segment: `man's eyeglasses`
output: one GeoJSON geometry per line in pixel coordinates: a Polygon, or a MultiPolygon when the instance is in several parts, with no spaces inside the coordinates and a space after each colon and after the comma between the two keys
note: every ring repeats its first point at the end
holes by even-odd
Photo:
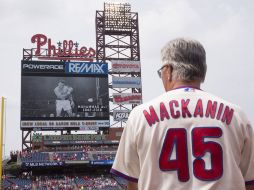
{"type": "Polygon", "coordinates": [[[164,67],[168,67],[170,65],[167,64],[163,66],[158,70],[157,71],[159,78],[161,78],[161,74],[164,67]]]}

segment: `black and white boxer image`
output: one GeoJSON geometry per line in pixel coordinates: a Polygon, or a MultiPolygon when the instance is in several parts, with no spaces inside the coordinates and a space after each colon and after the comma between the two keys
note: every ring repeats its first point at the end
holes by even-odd
{"type": "Polygon", "coordinates": [[[68,115],[68,117],[72,117],[74,116],[73,111],[72,111],[75,105],[73,99],[72,92],[73,94],[73,88],[67,85],[66,84],[64,80],[60,80],[58,83],[57,87],[54,90],[54,92],[57,98],[56,101],[56,117],[62,117],[62,111],[65,111],[68,115]]]}

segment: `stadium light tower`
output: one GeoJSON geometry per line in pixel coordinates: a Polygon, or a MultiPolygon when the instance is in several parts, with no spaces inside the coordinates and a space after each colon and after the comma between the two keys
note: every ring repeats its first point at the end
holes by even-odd
{"type": "MultiPolygon", "coordinates": [[[[123,114],[128,112],[138,104],[128,102],[127,104],[121,103],[118,104],[113,101],[114,97],[113,93],[118,93],[120,97],[130,98],[139,96],[142,102],[142,88],[141,84],[138,86],[131,86],[115,87],[113,79],[117,79],[119,83],[123,83],[123,80],[130,80],[126,83],[141,81],[140,54],[139,35],[138,16],[138,12],[131,12],[131,5],[128,3],[104,3],[104,11],[96,11],[96,53],[97,51],[96,60],[103,62],[108,62],[109,66],[109,88],[110,86],[109,94],[111,102],[110,108],[110,112],[114,119],[114,111],[118,110],[122,111],[123,114]],[[125,68],[135,66],[139,67],[138,71],[130,70],[125,68]],[[116,72],[113,67],[113,60],[119,68],[116,72]]],[[[115,120],[111,126],[124,127],[126,120],[115,120]]]]}

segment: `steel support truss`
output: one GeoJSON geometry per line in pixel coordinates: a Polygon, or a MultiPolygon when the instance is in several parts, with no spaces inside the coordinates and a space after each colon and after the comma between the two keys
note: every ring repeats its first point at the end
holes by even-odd
{"type": "Polygon", "coordinates": [[[116,73],[112,72],[112,66],[110,61],[115,60],[121,60],[140,61],[139,29],[138,22],[138,13],[134,12],[131,12],[130,4],[114,4],[104,3],[104,11],[96,11],[96,20],[95,18],[96,26],[96,57],[97,61],[103,62],[107,62],[109,65],[109,94],[110,104],[111,126],[121,127],[125,126],[126,121],[114,121],[112,116],[114,110],[132,110],[136,105],[129,105],[113,104],[113,93],[142,93],[142,88],[113,88],[112,83],[112,77],[141,77],[141,70],[139,73],[135,72],[125,73],[116,73]]]}

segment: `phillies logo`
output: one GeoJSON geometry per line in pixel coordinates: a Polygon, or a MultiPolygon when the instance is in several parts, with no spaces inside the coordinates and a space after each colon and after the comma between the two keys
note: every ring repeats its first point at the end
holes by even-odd
{"type": "Polygon", "coordinates": [[[76,42],[75,44],[72,40],[64,40],[61,44],[61,42],[56,43],[59,44],[56,46],[52,44],[51,39],[42,34],[36,34],[31,38],[31,42],[36,44],[36,48],[35,55],[37,56],[41,56],[43,49],[44,46],[48,47],[47,48],[47,57],[43,57],[43,59],[47,59],[53,57],[57,59],[63,59],[63,57],[66,57],[66,60],[71,60],[72,57],[79,58],[84,58],[81,60],[87,60],[92,61],[96,54],[95,50],[92,48],[83,47],[79,48],[78,45],[80,45],[76,42]]]}

